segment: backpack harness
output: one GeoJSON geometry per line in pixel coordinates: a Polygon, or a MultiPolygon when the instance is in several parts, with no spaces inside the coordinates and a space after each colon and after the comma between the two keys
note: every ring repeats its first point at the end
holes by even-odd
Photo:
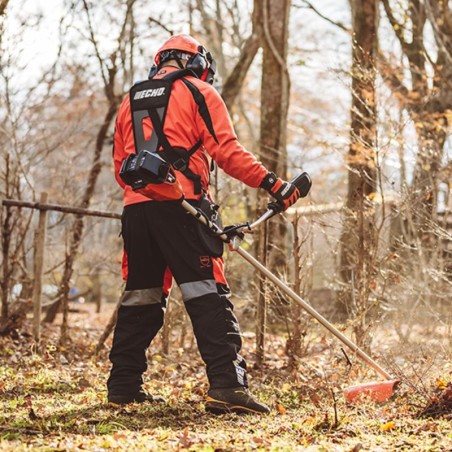
{"type": "Polygon", "coordinates": [[[130,102],[133,130],[135,142],[136,153],[145,150],[159,155],[175,169],[185,175],[194,185],[194,194],[202,194],[201,179],[200,175],[194,173],[189,167],[189,158],[201,147],[202,141],[198,140],[189,150],[184,148],[171,146],[164,132],[164,123],[173,83],[180,79],[190,91],[197,106],[199,113],[215,141],[218,142],[212,123],[211,117],[204,97],[198,88],[184,77],[193,74],[188,68],[172,72],[161,79],[151,79],[136,83],[130,90],[130,102]],[[143,125],[144,118],[150,118],[153,128],[150,139],[145,139],[143,125]]]}

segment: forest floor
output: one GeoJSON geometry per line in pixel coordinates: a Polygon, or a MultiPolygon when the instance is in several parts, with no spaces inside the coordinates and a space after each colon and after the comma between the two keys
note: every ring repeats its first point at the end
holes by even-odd
{"type": "Polygon", "coordinates": [[[248,359],[251,390],[271,407],[271,414],[263,416],[228,414],[217,416],[205,412],[203,402],[207,387],[204,368],[192,339],[188,338],[183,348],[177,331],[173,332],[169,355],[162,357],[160,338],[156,340],[149,357],[150,366],[146,376],[146,389],[167,399],[167,404],[133,404],[120,408],[109,408],[106,403],[106,381],[109,371],[108,350],[111,338],[98,356],[93,357],[92,352],[112,310],[112,306],[106,306],[102,314],[94,314],[91,305],[81,305],[79,313],[71,314],[71,345],[58,346],[59,326],[44,326],[39,354],[34,351],[30,331],[31,325],[28,320],[22,330],[0,339],[0,451],[156,450],[225,451],[265,450],[274,451],[452,451],[452,412],[448,409],[421,415],[427,408],[434,407],[452,379],[452,367],[447,332],[423,330],[420,326],[412,336],[417,339],[402,348],[396,335],[389,330],[381,333],[374,341],[373,356],[381,363],[403,378],[401,388],[391,401],[380,404],[370,402],[347,406],[341,391],[346,386],[376,379],[374,372],[359,364],[348,365],[339,344],[324,335],[320,327],[313,324],[306,355],[300,361],[298,371],[289,370],[284,337],[269,334],[266,346],[267,359],[264,365],[255,367],[253,333],[245,333],[243,355],[248,359]]]}

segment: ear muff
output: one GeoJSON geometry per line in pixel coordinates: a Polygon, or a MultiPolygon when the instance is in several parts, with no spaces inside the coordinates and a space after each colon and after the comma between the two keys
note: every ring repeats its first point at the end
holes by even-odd
{"type": "Polygon", "coordinates": [[[190,70],[195,74],[197,78],[202,79],[208,69],[208,63],[206,57],[200,53],[196,53],[187,61],[186,68],[190,70]]]}
{"type": "Polygon", "coordinates": [[[208,68],[204,75],[202,79],[208,83],[213,85],[215,75],[216,73],[216,62],[213,58],[210,52],[207,53],[208,68]]]}
{"type": "Polygon", "coordinates": [[[214,80],[214,76],[216,71],[216,64],[210,52],[207,52],[204,46],[199,45],[196,53],[187,52],[177,49],[165,49],[158,52],[155,58],[155,63],[149,74],[149,78],[152,78],[160,67],[162,63],[169,59],[175,59],[178,63],[179,66],[182,70],[183,66],[180,59],[186,59],[187,61],[185,68],[191,71],[195,77],[212,84],[214,80]]]}

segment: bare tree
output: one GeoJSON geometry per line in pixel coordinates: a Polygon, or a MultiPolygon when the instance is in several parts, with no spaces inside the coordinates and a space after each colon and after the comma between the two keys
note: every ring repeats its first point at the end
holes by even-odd
{"type": "MultiPolygon", "coordinates": [[[[79,207],[84,208],[88,207],[94,193],[101,168],[101,156],[111,124],[115,116],[123,93],[115,93],[115,83],[118,71],[117,58],[126,42],[126,26],[131,18],[135,0],[128,0],[119,34],[116,41],[117,45],[113,52],[108,56],[102,56],[92,23],[92,7],[84,0],[83,6],[89,34],[89,39],[93,47],[100,71],[106,102],[105,115],[97,133],[92,161],[85,188],[79,207]]],[[[74,264],[81,243],[84,226],[84,217],[78,214],[74,221],[68,249],[66,255],[63,274],[59,290],[59,301],[52,306],[47,313],[45,321],[52,322],[61,304],[63,308],[62,340],[66,339],[67,331],[68,297],[74,264]]],[[[133,39],[133,30],[130,29],[129,39],[133,39]]]]}
{"type": "MultiPolygon", "coordinates": [[[[313,249],[312,218],[303,221],[297,212],[292,221],[294,232],[293,246],[294,260],[294,291],[307,299],[312,291],[312,280],[313,274],[312,261],[313,249]]],[[[299,304],[291,300],[290,320],[288,318],[288,338],[286,344],[286,351],[289,357],[289,367],[294,370],[298,369],[300,358],[305,354],[307,346],[305,342],[309,321],[308,317],[299,304]]]]}
{"type": "MultiPolygon", "coordinates": [[[[286,178],[287,166],[286,140],[287,136],[287,118],[289,102],[290,86],[289,72],[286,65],[288,45],[288,26],[290,6],[290,0],[264,0],[262,8],[262,40],[263,54],[261,96],[260,156],[262,163],[271,171],[275,172],[279,177],[286,178]]],[[[266,264],[273,271],[283,272],[287,265],[287,255],[284,241],[286,230],[285,220],[281,218],[276,218],[267,227],[259,231],[257,249],[262,249],[261,243],[265,243],[266,249],[260,253],[266,264]]],[[[265,282],[261,281],[258,285],[260,289],[257,301],[257,343],[260,359],[263,359],[266,313],[267,294],[265,282]]],[[[280,299],[275,293],[270,296],[275,300],[280,299]]],[[[261,200],[264,205],[266,200],[261,200]]],[[[261,209],[266,208],[262,204],[261,209]]]]}
{"type": "MultiPolygon", "coordinates": [[[[20,18],[24,27],[16,31],[14,27],[10,27],[6,40],[4,32],[5,21],[18,19],[5,15],[7,2],[1,2],[0,25],[0,147],[2,151],[2,167],[0,173],[0,193],[2,197],[20,199],[26,196],[35,197],[35,176],[40,162],[53,153],[62,134],[42,127],[42,118],[49,113],[54,94],[55,81],[60,77],[57,70],[61,49],[60,45],[54,62],[40,73],[36,73],[36,80],[28,83],[17,84],[17,70],[22,68],[21,51],[24,45],[24,32],[32,28],[38,28],[42,25],[40,18],[25,15],[20,18]]],[[[0,285],[2,293],[2,316],[5,320],[8,315],[8,298],[12,289],[17,284],[15,297],[25,301],[31,296],[31,287],[32,273],[28,265],[33,242],[28,233],[32,224],[32,212],[14,208],[5,208],[2,218],[2,270],[0,278],[0,285]]]]}
{"type": "Polygon", "coordinates": [[[401,9],[401,5],[389,0],[382,0],[386,14],[400,44],[403,55],[407,62],[410,77],[405,80],[403,68],[395,66],[394,61],[380,54],[380,70],[385,80],[393,91],[401,106],[409,113],[416,131],[418,142],[418,153],[412,183],[410,189],[411,195],[409,201],[414,220],[413,225],[415,230],[410,232],[411,237],[419,235],[427,248],[432,246],[431,221],[436,221],[436,213],[438,202],[438,185],[441,180],[442,164],[450,117],[449,113],[452,108],[452,25],[451,20],[452,12],[448,2],[414,0],[407,3],[406,7],[401,9]],[[434,58],[428,53],[424,29],[429,21],[438,47],[434,58]],[[396,16],[396,8],[400,14],[396,16]]]}
{"type": "Polygon", "coordinates": [[[358,313],[362,314],[353,327],[358,342],[362,343],[366,331],[365,316],[369,294],[369,282],[374,273],[373,264],[376,252],[375,247],[374,210],[370,195],[376,191],[375,147],[376,143],[375,60],[377,50],[378,0],[351,0],[353,40],[352,53],[352,93],[350,143],[347,156],[348,178],[348,190],[343,230],[341,238],[341,272],[343,281],[347,284],[344,294],[343,302],[348,312],[355,317],[358,313]]]}
{"type": "Polygon", "coordinates": [[[201,27],[209,48],[216,58],[218,74],[223,81],[221,93],[228,110],[231,111],[241,90],[249,69],[262,43],[263,32],[262,19],[262,1],[254,0],[251,21],[251,32],[246,39],[241,37],[241,31],[239,25],[239,7],[236,1],[225,1],[215,0],[215,10],[209,12],[206,0],[195,0],[196,6],[201,16],[201,27]],[[226,56],[224,50],[224,45],[227,35],[224,30],[226,12],[228,19],[228,27],[233,30],[230,44],[240,49],[239,56],[231,67],[231,58],[226,56]]]}
{"type": "MultiPolygon", "coordinates": [[[[282,178],[286,178],[287,172],[287,153],[286,149],[287,133],[287,118],[289,102],[290,84],[289,73],[286,64],[288,45],[288,26],[290,6],[290,1],[273,1],[265,0],[263,4],[263,60],[261,96],[260,158],[265,166],[282,178]]],[[[286,228],[284,220],[280,219],[271,223],[269,233],[270,239],[268,245],[270,252],[269,265],[271,269],[284,268],[288,259],[285,254],[284,239],[286,228]]]]}

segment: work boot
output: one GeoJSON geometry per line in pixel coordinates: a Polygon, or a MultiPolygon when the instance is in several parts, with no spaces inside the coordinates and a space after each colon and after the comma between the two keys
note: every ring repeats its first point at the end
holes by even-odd
{"type": "Polygon", "coordinates": [[[166,400],[164,398],[157,396],[155,397],[148,393],[143,389],[134,394],[127,394],[129,393],[121,394],[108,394],[108,404],[112,406],[125,405],[131,403],[142,403],[147,401],[152,402],[162,403],[166,403],[166,400]]]}
{"type": "Polygon", "coordinates": [[[267,414],[271,411],[265,404],[261,403],[251,394],[247,388],[243,387],[236,387],[232,388],[209,389],[206,402],[206,411],[218,414],[229,412],[256,414],[267,414]]]}

